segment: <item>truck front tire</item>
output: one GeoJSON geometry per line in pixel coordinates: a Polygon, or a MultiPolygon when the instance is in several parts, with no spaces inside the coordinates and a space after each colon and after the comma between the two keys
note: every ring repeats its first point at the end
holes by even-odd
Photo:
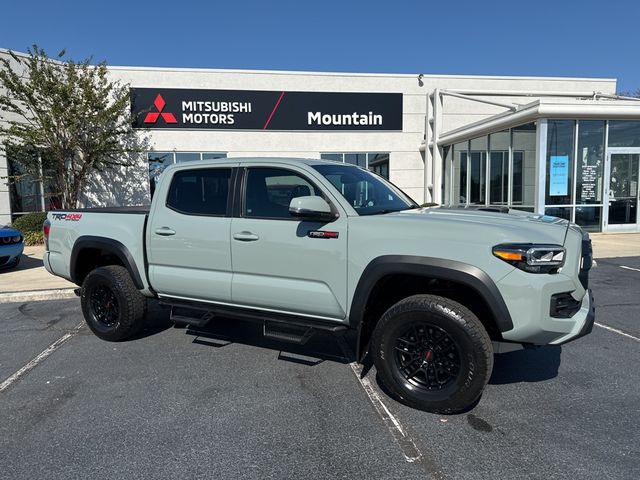
{"type": "Polygon", "coordinates": [[[146,299],[136,288],[127,269],[121,266],[112,265],[97,268],[89,273],[82,284],[81,295],[81,302],[83,314],[88,326],[97,337],[108,341],[120,341],[135,335],[144,324],[146,309],[146,299]]]}
{"type": "Polygon", "coordinates": [[[459,303],[444,297],[432,295],[414,295],[397,303],[387,310],[378,323],[372,337],[371,352],[380,380],[393,396],[411,407],[435,413],[454,413],[466,410],[478,400],[491,374],[493,363],[493,352],[491,340],[482,324],[470,310],[459,303]]]}

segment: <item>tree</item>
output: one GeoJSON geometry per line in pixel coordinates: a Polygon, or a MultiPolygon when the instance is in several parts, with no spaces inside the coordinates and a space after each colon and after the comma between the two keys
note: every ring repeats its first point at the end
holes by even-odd
{"type": "Polygon", "coordinates": [[[640,89],[638,89],[634,91],[628,91],[618,92],[618,95],[628,97],[633,97],[640,98],[640,89]]]}
{"type": "Polygon", "coordinates": [[[146,139],[132,129],[133,119],[130,109],[129,86],[110,79],[105,62],[93,65],[90,58],[77,62],[66,58],[64,49],[55,59],[49,58],[44,50],[35,45],[24,56],[9,52],[9,57],[0,58],[0,137],[14,165],[13,171],[7,178],[10,184],[27,176],[46,185],[45,196],[56,197],[61,208],[76,208],[91,173],[107,171],[115,167],[132,165],[145,146],[146,139]]]}

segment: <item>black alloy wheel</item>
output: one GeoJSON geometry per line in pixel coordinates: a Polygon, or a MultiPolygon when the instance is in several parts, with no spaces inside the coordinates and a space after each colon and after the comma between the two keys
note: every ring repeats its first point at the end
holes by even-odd
{"type": "Polygon", "coordinates": [[[444,389],[457,379],[460,374],[460,354],[457,344],[447,332],[438,326],[425,322],[415,322],[405,332],[398,337],[395,346],[395,357],[396,367],[406,380],[417,388],[429,391],[444,389]]]}
{"type": "Polygon", "coordinates": [[[113,291],[106,285],[97,285],[92,290],[90,294],[90,310],[91,314],[98,323],[108,328],[113,327],[118,323],[119,311],[118,301],[113,291]]]}

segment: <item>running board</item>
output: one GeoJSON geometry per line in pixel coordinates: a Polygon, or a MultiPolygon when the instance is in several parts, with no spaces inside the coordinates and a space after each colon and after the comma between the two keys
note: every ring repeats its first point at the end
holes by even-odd
{"type": "Polygon", "coordinates": [[[170,319],[173,323],[188,325],[195,327],[205,327],[214,317],[213,311],[201,310],[192,308],[171,306],[170,319]]]}
{"type": "Polygon", "coordinates": [[[263,334],[265,338],[270,338],[276,340],[302,345],[306,344],[307,342],[316,332],[313,327],[304,327],[295,325],[291,325],[281,322],[276,322],[265,320],[263,324],[263,334]]]}
{"type": "Polygon", "coordinates": [[[162,298],[160,304],[171,307],[171,320],[177,323],[190,325],[196,327],[204,327],[215,317],[231,318],[263,323],[263,335],[267,338],[304,345],[316,332],[323,332],[338,335],[344,334],[349,329],[346,325],[334,322],[312,319],[304,317],[254,310],[247,308],[234,308],[226,306],[216,306],[206,303],[176,299],[162,298]]]}

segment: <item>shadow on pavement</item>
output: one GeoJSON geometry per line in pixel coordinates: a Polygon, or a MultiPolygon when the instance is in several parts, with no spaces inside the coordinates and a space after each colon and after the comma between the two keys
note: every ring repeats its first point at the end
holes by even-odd
{"type": "Polygon", "coordinates": [[[10,271],[18,271],[27,270],[35,268],[39,268],[44,266],[42,259],[36,256],[28,256],[23,254],[20,260],[19,266],[10,271]]]}
{"type": "Polygon", "coordinates": [[[523,350],[495,355],[493,373],[488,384],[496,385],[525,382],[538,382],[548,380],[554,378],[558,375],[558,371],[561,361],[561,354],[562,348],[559,346],[552,345],[533,349],[523,350]]]}
{"type": "Polygon", "coordinates": [[[192,343],[217,348],[223,348],[231,344],[235,343],[273,350],[279,352],[278,359],[280,360],[312,367],[321,363],[326,360],[341,363],[350,363],[353,357],[347,339],[324,333],[316,333],[306,344],[302,345],[274,340],[263,336],[262,325],[254,322],[216,317],[207,327],[187,327],[185,333],[194,337],[192,343]]]}
{"type": "Polygon", "coordinates": [[[149,300],[147,306],[146,322],[143,329],[135,335],[125,340],[126,342],[133,341],[155,335],[173,327],[173,322],[170,321],[169,310],[160,306],[156,300],[149,300]]]}

